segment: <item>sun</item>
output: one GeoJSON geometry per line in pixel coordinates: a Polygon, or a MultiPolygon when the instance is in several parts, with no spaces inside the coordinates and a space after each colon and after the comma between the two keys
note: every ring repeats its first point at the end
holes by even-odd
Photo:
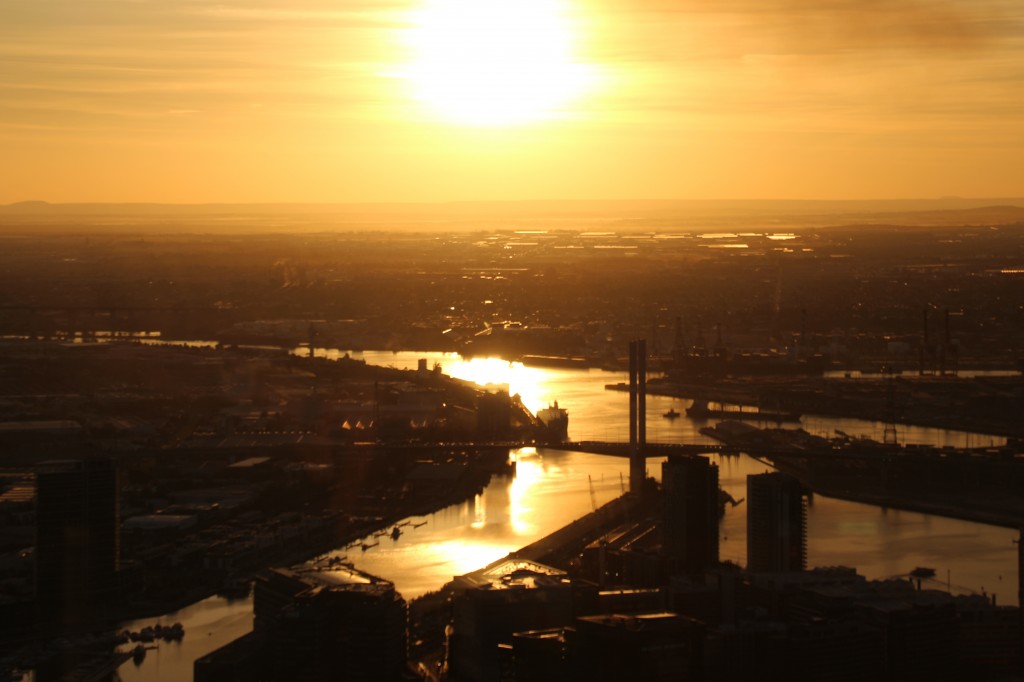
{"type": "Polygon", "coordinates": [[[583,94],[593,82],[592,68],[577,61],[573,53],[574,29],[564,2],[557,0],[426,0],[413,14],[407,38],[413,55],[403,74],[409,80],[414,96],[437,115],[448,121],[473,126],[503,126],[521,124],[560,116],[566,104],[583,94]]]}

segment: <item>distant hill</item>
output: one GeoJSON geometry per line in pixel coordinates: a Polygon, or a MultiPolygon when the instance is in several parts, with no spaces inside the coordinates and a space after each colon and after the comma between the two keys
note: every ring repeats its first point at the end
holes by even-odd
{"type": "Polygon", "coordinates": [[[943,226],[1024,222],[1024,198],[998,198],[978,199],[946,198],[939,199],[852,201],[751,200],[739,201],[504,201],[484,202],[308,204],[298,203],[239,204],[76,203],[66,205],[35,200],[0,206],[0,229],[9,233],[23,230],[35,232],[76,231],[149,232],[292,232],[330,230],[390,230],[605,229],[618,231],[748,229],[800,229],[855,225],[943,226]]]}

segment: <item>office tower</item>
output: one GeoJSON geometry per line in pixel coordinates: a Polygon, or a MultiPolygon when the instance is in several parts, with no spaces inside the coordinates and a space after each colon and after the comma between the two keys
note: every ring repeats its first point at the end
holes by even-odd
{"type": "Polygon", "coordinates": [[[43,627],[66,627],[86,624],[103,615],[116,596],[119,555],[119,521],[117,468],[109,458],[44,462],[37,470],[36,514],[37,518],[36,563],[36,588],[38,616],[43,627]]]}
{"type": "Polygon", "coordinates": [[[799,480],[779,472],[747,476],[747,538],[748,570],[755,572],[776,572],[801,571],[806,568],[806,511],[803,492],[799,480]]]}
{"type": "Polygon", "coordinates": [[[717,565],[719,560],[719,545],[718,530],[719,508],[718,466],[699,456],[670,455],[662,467],[663,505],[662,529],[664,549],[673,569],[682,573],[697,574],[717,565]]]}

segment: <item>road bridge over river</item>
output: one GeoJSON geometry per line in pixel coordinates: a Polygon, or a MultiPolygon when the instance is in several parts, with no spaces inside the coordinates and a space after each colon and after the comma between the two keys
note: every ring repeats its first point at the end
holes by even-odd
{"type": "MultiPolygon", "coordinates": [[[[471,441],[467,442],[411,443],[407,442],[357,443],[358,448],[373,449],[384,447],[394,450],[458,450],[489,451],[530,447],[535,447],[539,450],[553,450],[570,451],[628,458],[630,453],[630,444],[623,442],[589,441],[572,441],[556,443],[538,443],[526,441],[471,441]]],[[[694,455],[711,454],[738,455],[741,451],[734,447],[718,444],[647,443],[642,449],[642,455],[646,458],[656,458],[665,457],[671,454],[694,455]]]]}
{"type": "MultiPolygon", "coordinates": [[[[683,455],[719,454],[728,455],[738,455],[740,450],[719,444],[682,444],[648,443],[641,448],[641,455],[646,458],[661,458],[672,454],[683,455]]],[[[576,441],[553,444],[537,445],[538,448],[572,451],[629,458],[630,454],[630,443],[593,441],[576,441]]]]}

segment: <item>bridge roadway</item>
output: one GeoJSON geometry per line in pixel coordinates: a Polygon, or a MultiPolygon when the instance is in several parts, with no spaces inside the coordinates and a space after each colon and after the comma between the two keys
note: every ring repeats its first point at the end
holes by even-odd
{"type": "MultiPolygon", "coordinates": [[[[722,445],[647,443],[642,450],[642,455],[646,458],[654,458],[663,457],[673,454],[693,455],[710,454],[739,454],[739,450],[722,445]]],[[[618,442],[583,441],[538,445],[538,448],[563,450],[621,457],[630,457],[630,444],[618,442]]]]}
{"type": "MultiPolygon", "coordinates": [[[[471,441],[466,442],[412,443],[397,442],[393,443],[356,443],[357,447],[370,448],[387,447],[393,449],[416,450],[435,450],[439,449],[454,450],[494,450],[533,447],[540,449],[570,451],[629,458],[630,443],[594,441],[576,441],[556,443],[538,443],[526,441],[471,441]]],[[[646,443],[642,454],[646,458],[657,458],[675,454],[693,455],[710,454],[737,455],[741,451],[736,448],[723,445],[646,443]]]]}

